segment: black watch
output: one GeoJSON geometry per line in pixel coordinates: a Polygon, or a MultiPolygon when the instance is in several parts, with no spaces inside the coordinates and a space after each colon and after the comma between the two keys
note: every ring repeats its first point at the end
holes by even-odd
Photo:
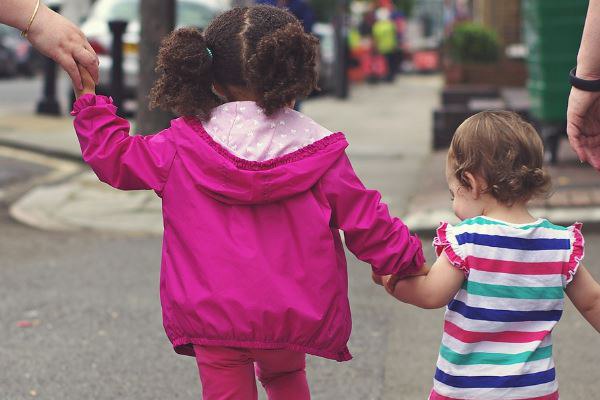
{"type": "Polygon", "coordinates": [[[569,81],[572,86],[576,88],[584,91],[593,92],[600,92],[600,79],[596,80],[587,80],[580,78],[576,77],[576,67],[570,71],[569,76],[569,81]]]}

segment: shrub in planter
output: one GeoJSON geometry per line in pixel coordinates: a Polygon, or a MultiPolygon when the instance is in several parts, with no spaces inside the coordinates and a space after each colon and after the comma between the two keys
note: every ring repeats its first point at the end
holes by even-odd
{"type": "Polygon", "coordinates": [[[482,25],[470,22],[466,22],[457,25],[454,29],[448,40],[448,47],[450,55],[453,61],[461,64],[480,63],[493,63],[499,61],[500,45],[497,34],[492,30],[482,25]]]}

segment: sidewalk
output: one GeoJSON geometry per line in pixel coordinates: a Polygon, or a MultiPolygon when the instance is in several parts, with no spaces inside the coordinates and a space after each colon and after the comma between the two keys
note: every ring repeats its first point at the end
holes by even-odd
{"type": "MultiPolygon", "coordinates": [[[[600,227],[600,173],[587,165],[581,165],[565,138],[560,145],[559,165],[547,167],[552,179],[553,188],[550,196],[546,199],[537,199],[531,203],[532,213],[536,216],[547,218],[557,224],[569,225],[576,221],[582,222],[587,225],[588,229],[600,227]]],[[[438,227],[441,221],[459,222],[452,211],[450,197],[445,178],[445,171],[446,151],[439,151],[432,154],[424,169],[421,181],[421,185],[410,201],[404,220],[413,231],[431,232],[438,227]]]]}
{"type": "MultiPolygon", "coordinates": [[[[404,76],[393,85],[361,86],[354,88],[349,102],[326,97],[313,99],[304,103],[304,112],[330,129],[346,132],[351,145],[348,151],[353,161],[370,176],[367,184],[377,188],[390,186],[386,182],[397,172],[413,178],[411,183],[406,179],[383,191],[384,200],[389,203],[392,213],[403,216],[411,230],[431,233],[443,221],[457,221],[452,212],[444,175],[445,151],[428,154],[431,137],[431,111],[436,102],[441,84],[439,77],[404,76]],[[390,168],[403,170],[391,172],[390,168]]],[[[57,230],[89,229],[137,234],[162,234],[161,202],[153,192],[124,192],[115,190],[100,182],[85,166],[81,165],[83,172],[75,176],[56,179],[33,189],[11,207],[11,215],[22,222],[44,229],[57,230]]],[[[579,164],[565,139],[561,146],[560,165],[549,168],[553,178],[554,192],[550,198],[534,203],[534,213],[561,224],[569,224],[575,221],[600,225],[600,173],[579,164]]],[[[70,117],[55,118],[16,114],[2,120],[0,127],[0,146],[19,148],[81,163],[80,149],[74,133],[70,117]]]]}
{"type": "Polygon", "coordinates": [[[118,191],[100,182],[83,162],[78,141],[74,132],[71,117],[53,117],[18,114],[2,120],[0,127],[0,146],[29,151],[74,162],[73,168],[80,169],[80,173],[51,174],[46,183],[35,187],[11,206],[10,213],[12,217],[25,224],[46,230],[68,231],[84,229],[132,234],[136,235],[145,234],[161,235],[163,228],[160,199],[151,191],[118,191]]]}
{"type": "Polygon", "coordinates": [[[31,114],[17,113],[19,114],[2,115],[0,126],[0,146],[16,148],[74,161],[81,161],[81,154],[78,142],[73,131],[72,117],[60,117],[42,116],[31,114]]]}
{"type": "MultiPolygon", "coordinates": [[[[361,86],[353,88],[351,98],[345,102],[326,96],[305,102],[303,112],[333,131],[343,131],[351,144],[348,151],[356,167],[367,175],[367,185],[382,188],[384,180],[397,179],[398,184],[382,192],[393,213],[398,215],[403,212],[414,185],[409,179],[395,178],[405,175],[417,177],[423,159],[428,155],[431,126],[430,111],[436,102],[441,80],[435,76],[404,76],[392,85],[361,86]],[[386,168],[392,168],[397,171],[385,173],[386,168]]],[[[10,207],[11,215],[19,221],[43,229],[64,231],[86,229],[133,234],[161,234],[163,230],[160,201],[152,191],[125,192],[115,190],[100,182],[86,166],[81,165],[83,172],[75,176],[52,181],[33,189],[10,207]]],[[[1,120],[0,127],[0,145],[41,153],[81,163],[80,149],[69,117],[56,118],[17,114],[1,120]]]]}

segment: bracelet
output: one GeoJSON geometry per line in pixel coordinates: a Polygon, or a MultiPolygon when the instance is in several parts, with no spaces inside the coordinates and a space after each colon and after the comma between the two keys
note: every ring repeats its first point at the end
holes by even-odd
{"type": "Polygon", "coordinates": [[[21,32],[21,36],[25,38],[27,38],[29,31],[34,20],[38,12],[40,5],[41,0],[37,0],[37,2],[33,13],[29,21],[27,28],[21,32]]]}
{"type": "Polygon", "coordinates": [[[596,80],[587,80],[580,78],[576,77],[576,67],[570,71],[569,76],[569,81],[572,86],[578,89],[589,92],[600,92],[600,79],[596,80]]]}

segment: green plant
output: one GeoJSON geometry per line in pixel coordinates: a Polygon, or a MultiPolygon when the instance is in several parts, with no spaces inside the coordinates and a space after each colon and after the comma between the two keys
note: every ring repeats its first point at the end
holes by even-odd
{"type": "Polygon", "coordinates": [[[448,39],[449,51],[453,60],[460,63],[493,63],[499,60],[500,43],[496,32],[482,25],[470,22],[465,22],[456,26],[448,39]]]}

